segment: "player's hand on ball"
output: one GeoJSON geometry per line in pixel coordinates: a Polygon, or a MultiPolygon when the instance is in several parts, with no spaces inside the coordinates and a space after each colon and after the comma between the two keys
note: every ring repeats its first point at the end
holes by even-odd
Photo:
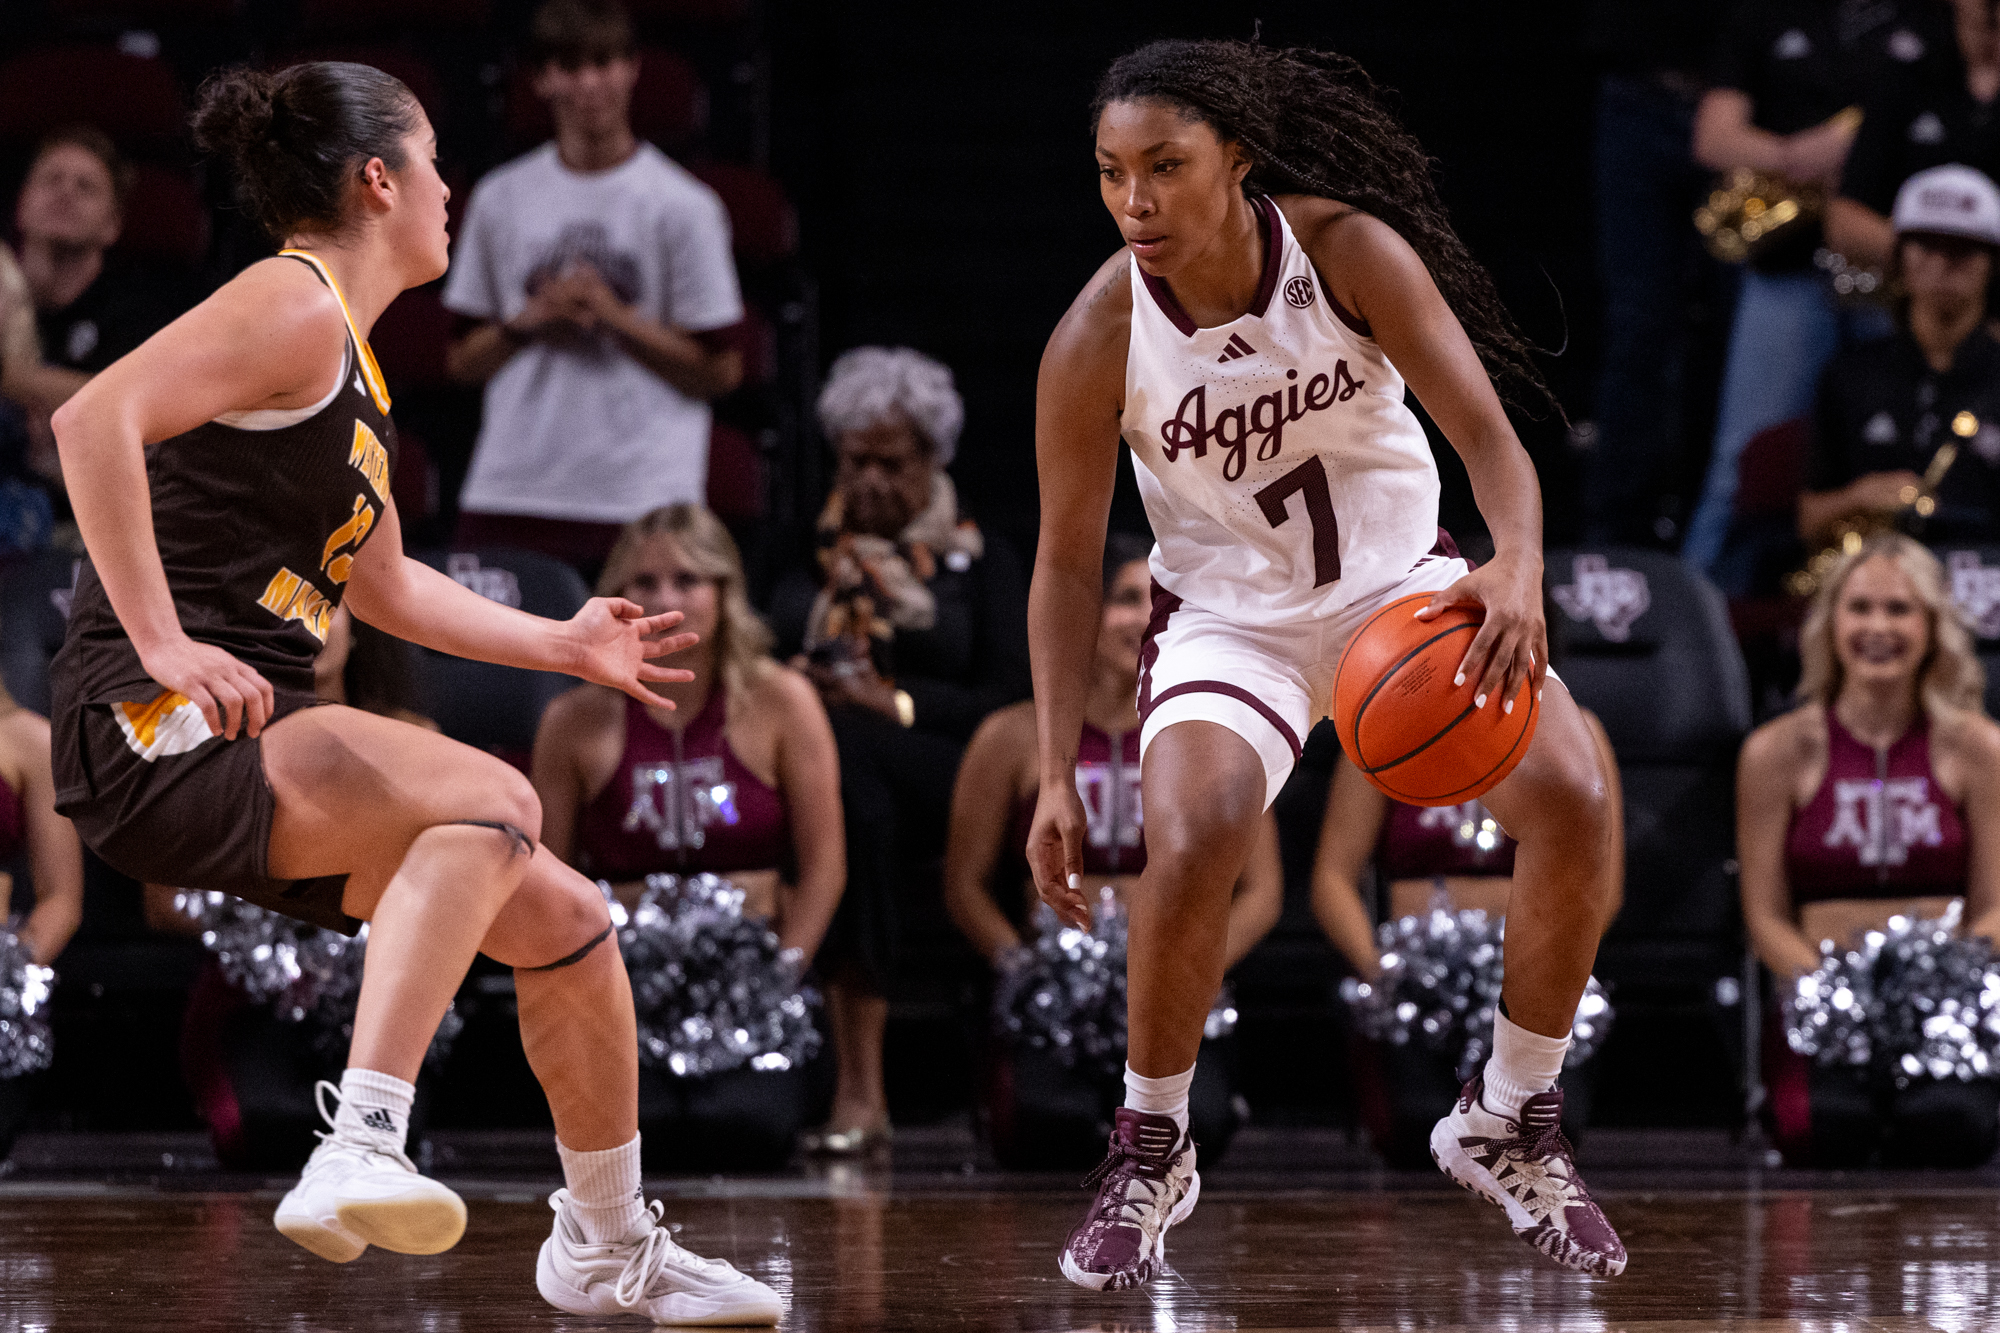
{"type": "Polygon", "coordinates": [[[261,674],[226,651],[182,636],[140,654],[142,666],[155,682],[186,697],[200,710],[211,732],[233,741],[241,734],[257,738],[275,710],[272,686],[261,674]]]}
{"type": "Polygon", "coordinates": [[[684,618],[678,610],[649,616],[642,607],[624,598],[591,598],[568,623],[577,656],[570,674],[617,689],[650,705],[671,709],[675,704],[646,688],[651,684],[694,680],[692,671],[655,665],[651,660],[684,650],[699,640],[694,633],[668,634],[684,618]]]}
{"type": "Polygon", "coordinates": [[[1067,777],[1042,783],[1028,839],[1027,856],[1037,893],[1063,923],[1087,930],[1092,926],[1091,910],[1080,889],[1081,849],[1087,819],[1073,779],[1067,777]]]}
{"type": "Polygon", "coordinates": [[[1492,701],[1509,713],[1524,680],[1540,691],[1548,658],[1546,626],[1543,613],[1540,562],[1501,555],[1436,594],[1417,615],[1419,620],[1430,619],[1451,605],[1477,604],[1484,609],[1484,620],[1460,664],[1454,684],[1477,681],[1475,701],[1482,708],[1492,701]]]}

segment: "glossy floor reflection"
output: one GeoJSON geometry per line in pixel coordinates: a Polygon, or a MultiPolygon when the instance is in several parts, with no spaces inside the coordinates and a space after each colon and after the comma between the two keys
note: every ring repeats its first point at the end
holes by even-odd
{"type": "MultiPolygon", "coordinates": [[[[1172,1274],[1145,1293],[1103,1296],[1074,1289],[1055,1272],[1055,1252],[1082,1202],[1081,1193],[870,1189],[863,1182],[766,1180],[735,1187],[707,1183],[668,1202],[686,1245],[735,1260],[791,1299],[790,1330],[969,1330],[1152,1333],[1201,1330],[1318,1329],[1685,1333],[1708,1328],[1829,1333],[1995,1328],[1992,1263],[2000,1236],[2000,1197],[1990,1191],[1905,1185],[1885,1190],[1605,1192],[1633,1259],[1625,1277],[1602,1282],[1554,1271],[1506,1232],[1496,1212],[1444,1189],[1280,1193],[1217,1188],[1171,1240],[1172,1274]]],[[[454,1253],[423,1259],[372,1252],[348,1267],[329,1266],[288,1245],[268,1224],[277,1193],[190,1193],[84,1185],[12,1183],[0,1190],[0,1331],[179,1329],[307,1333],[358,1328],[490,1333],[532,1329],[645,1328],[639,1321],[578,1321],[542,1307],[533,1289],[533,1258],[551,1217],[545,1204],[512,1185],[473,1195],[469,1233],[454,1253]]]]}

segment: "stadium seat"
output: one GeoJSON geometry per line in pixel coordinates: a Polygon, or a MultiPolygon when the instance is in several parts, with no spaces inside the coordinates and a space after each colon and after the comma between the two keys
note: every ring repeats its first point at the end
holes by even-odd
{"type": "Polygon", "coordinates": [[[1936,548],[1936,553],[1945,566],[1948,590],[1974,636],[1976,648],[1986,671],[1985,708],[1989,715],[2000,716],[2000,545],[1955,545],[1936,548]]]}
{"type": "Polygon", "coordinates": [[[741,262],[754,265],[786,258],[796,251],[800,235],[796,211],[778,181],[755,168],[738,164],[709,161],[690,166],[692,172],[718,194],[728,211],[736,253],[741,262]]]}
{"type": "Polygon", "coordinates": [[[126,201],[124,225],[117,248],[123,253],[141,258],[167,260],[187,268],[198,264],[206,257],[211,233],[211,219],[192,183],[182,173],[145,163],[137,168],[131,193],[126,201]]]}
{"type": "Polygon", "coordinates": [[[750,12],[750,0],[636,0],[629,7],[634,18],[642,22],[658,20],[673,23],[704,24],[726,24],[743,20],[750,12]]]}
{"type": "Polygon", "coordinates": [[[0,141],[31,142],[59,127],[80,122],[97,126],[127,150],[142,155],[155,153],[182,139],[184,120],[179,89],[171,69],[161,60],[126,54],[108,47],[64,46],[32,50],[0,62],[0,141]]]}
{"type": "Polygon", "coordinates": [[[707,507],[727,522],[748,522],[762,518],[765,508],[765,481],[764,462],[756,444],[745,432],[717,422],[712,428],[709,452],[706,497],[707,507]]]}
{"type": "Polygon", "coordinates": [[[0,577],[0,674],[10,695],[22,706],[46,716],[49,710],[50,693],[48,667],[65,634],[71,594],[82,562],[69,551],[49,550],[8,565],[0,577]]]}
{"type": "MultiPolygon", "coordinates": [[[[706,129],[709,112],[709,93],[693,66],[679,55],[663,48],[649,47],[640,51],[640,71],[631,106],[632,127],[641,138],[651,140],[670,152],[696,141],[706,129]]],[[[506,110],[506,140],[519,151],[551,138],[554,129],[546,106],[532,89],[532,69],[524,65],[517,67],[508,87],[506,110]]]]}
{"type": "Polygon", "coordinates": [[[371,33],[400,29],[477,29],[486,25],[490,15],[490,0],[304,0],[300,15],[301,26],[310,33],[371,33]]]}
{"type": "Polygon", "coordinates": [[[1597,971],[1612,989],[1621,1016],[1612,1040],[1634,1056],[1620,1067],[1607,1049],[1607,1085],[1599,1104],[1615,1117],[1617,1105],[1687,1102],[1675,1112],[1696,1120],[1729,1115],[1739,1093],[1722,1075],[1735,1057],[1735,1016],[1702,1026],[1692,1018],[1725,1019],[1712,1011],[1717,982],[1741,972],[1741,930],[1733,861],[1735,754],[1751,723],[1747,675],[1721,595],[1673,555],[1635,548],[1609,547],[1546,553],[1546,590],[1551,602],[1551,663],[1578,702],[1601,718],[1618,759],[1624,795],[1626,898],[1600,949],[1597,971]],[[1676,1043],[1684,1061],[1642,1051],[1656,1039],[1676,1043]]]}
{"type": "MultiPolygon", "coordinates": [[[[543,708],[557,695],[577,684],[573,677],[474,662],[425,649],[416,650],[419,711],[436,721],[446,735],[496,754],[525,769],[543,708]]],[[[547,556],[502,548],[481,548],[474,550],[412,553],[419,559],[489,599],[550,618],[567,619],[585,603],[589,592],[574,569],[547,556]]]]}
{"type": "Polygon", "coordinates": [[[49,10],[58,16],[99,18],[107,17],[136,23],[170,25],[221,21],[233,18],[242,7],[241,0],[50,0],[49,10]]]}

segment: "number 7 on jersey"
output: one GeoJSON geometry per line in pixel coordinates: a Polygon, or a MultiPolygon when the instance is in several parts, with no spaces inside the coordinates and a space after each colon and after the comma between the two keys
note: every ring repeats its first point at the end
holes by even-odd
{"type": "Polygon", "coordinates": [[[1280,527],[1290,518],[1285,503],[1294,494],[1303,494],[1307,518],[1310,522],[1316,588],[1337,581],[1341,574],[1337,521],[1331,501],[1328,481],[1320,456],[1313,455],[1275,481],[1255,492],[1253,496],[1273,529],[1280,527]]]}

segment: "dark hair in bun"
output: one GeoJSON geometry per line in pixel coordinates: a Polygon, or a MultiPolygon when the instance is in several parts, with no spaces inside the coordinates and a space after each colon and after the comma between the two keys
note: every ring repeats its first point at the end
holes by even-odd
{"type": "Polygon", "coordinates": [[[243,67],[221,72],[204,83],[193,122],[195,143],[205,152],[227,158],[236,173],[239,200],[278,241],[302,229],[333,231],[340,227],[347,183],[369,159],[378,157],[393,171],[407,163],[402,140],[420,124],[421,107],[403,82],[371,66],[346,62],[309,62],[268,73],[243,67]]]}

